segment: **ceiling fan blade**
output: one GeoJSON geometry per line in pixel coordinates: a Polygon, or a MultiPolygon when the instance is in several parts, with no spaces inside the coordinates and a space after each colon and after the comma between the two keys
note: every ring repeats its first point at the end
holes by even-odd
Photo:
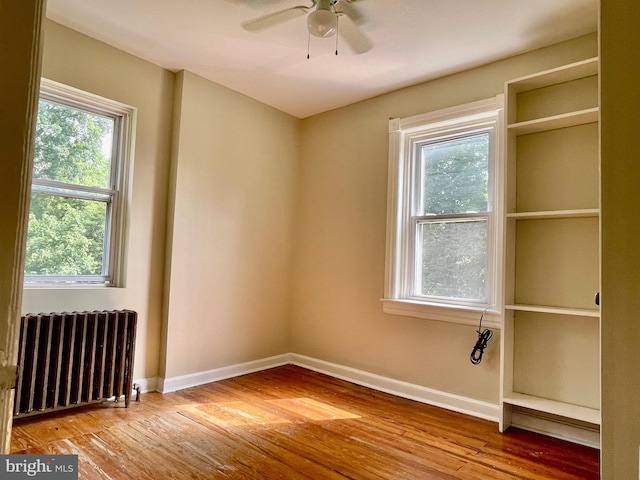
{"type": "Polygon", "coordinates": [[[335,9],[336,13],[341,14],[339,13],[345,14],[351,18],[355,22],[359,23],[363,20],[363,16],[361,11],[357,4],[364,0],[337,0],[335,5],[335,9]]]}
{"type": "Polygon", "coordinates": [[[242,23],[243,28],[248,31],[257,31],[272,27],[276,25],[292,19],[306,14],[313,6],[308,7],[306,6],[298,6],[289,8],[265,15],[242,23]]]}
{"type": "Polygon", "coordinates": [[[365,35],[351,17],[345,13],[341,12],[338,12],[339,18],[339,33],[356,54],[362,54],[372,49],[373,45],[369,38],[365,35]]]}

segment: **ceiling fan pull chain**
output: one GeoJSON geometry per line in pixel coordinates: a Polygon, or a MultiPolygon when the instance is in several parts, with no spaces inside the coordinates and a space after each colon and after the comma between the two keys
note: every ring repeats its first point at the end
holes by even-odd
{"type": "Polygon", "coordinates": [[[339,29],[339,15],[336,15],[336,47],[335,54],[337,57],[338,53],[338,47],[339,29]]]}
{"type": "Polygon", "coordinates": [[[309,31],[308,32],[308,48],[307,59],[310,59],[310,37],[311,35],[309,31]]]}

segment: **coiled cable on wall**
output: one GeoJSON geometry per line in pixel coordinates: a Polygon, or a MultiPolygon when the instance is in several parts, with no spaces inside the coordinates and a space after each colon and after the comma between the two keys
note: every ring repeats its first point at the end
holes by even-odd
{"type": "Polygon", "coordinates": [[[490,307],[486,307],[483,311],[480,317],[478,331],[477,329],[478,337],[470,356],[470,360],[472,364],[477,365],[481,363],[484,352],[487,346],[489,340],[493,334],[492,330],[488,329],[482,330],[482,323],[483,317],[485,313],[490,307]]]}

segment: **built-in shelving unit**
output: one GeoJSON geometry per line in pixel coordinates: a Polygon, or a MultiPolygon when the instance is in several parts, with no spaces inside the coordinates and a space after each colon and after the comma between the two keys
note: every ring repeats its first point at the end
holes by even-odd
{"type": "MultiPolygon", "coordinates": [[[[598,63],[596,58],[580,62],[505,83],[506,111],[505,226],[504,299],[502,339],[501,399],[502,413],[500,430],[519,424],[516,419],[525,412],[567,425],[597,430],[600,420],[599,327],[600,311],[595,299],[599,286],[600,244],[598,121],[598,63]]],[[[572,437],[565,433],[556,436],[572,437]]]]}

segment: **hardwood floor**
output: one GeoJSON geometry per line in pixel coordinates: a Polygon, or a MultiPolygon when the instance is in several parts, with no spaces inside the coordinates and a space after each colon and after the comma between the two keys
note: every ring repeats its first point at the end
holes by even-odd
{"type": "Polygon", "coordinates": [[[500,434],[495,423],[467,416],[378,392],[293,366],[286,366],[168,394],[147,393],[127,410],[122,403],[79,408],[62,413],[21,419],[14,422],[11,453],[70,453],[79,455],[80,479],[238,479],[257,480],[412,479],[597,479],[599,475],[599,451],[516,429],[500,434]]]}

